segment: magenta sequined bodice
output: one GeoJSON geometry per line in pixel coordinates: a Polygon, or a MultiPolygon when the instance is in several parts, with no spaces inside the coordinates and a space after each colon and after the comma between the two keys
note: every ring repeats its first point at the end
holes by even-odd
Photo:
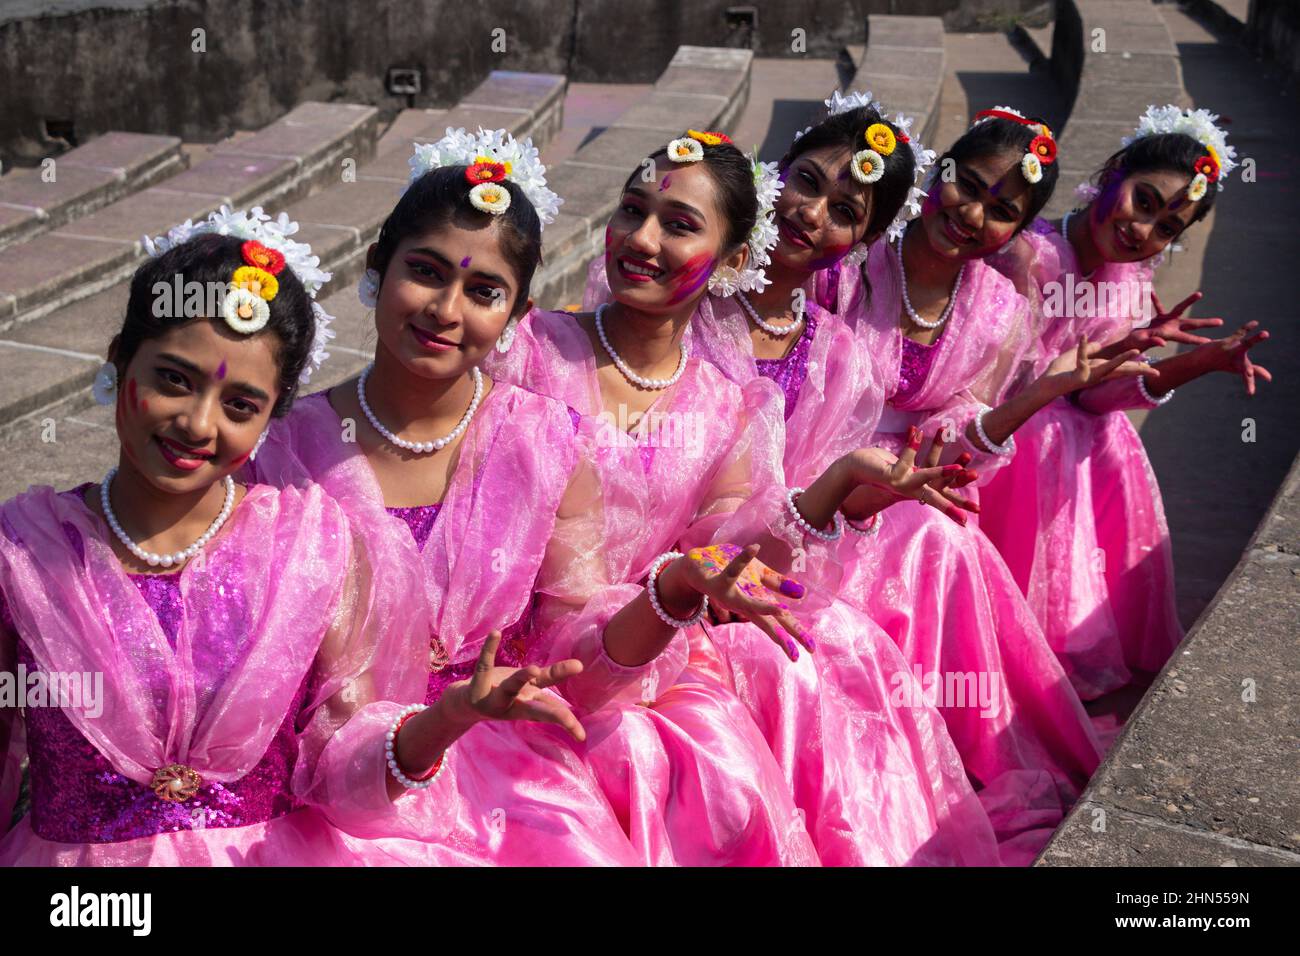
{"type": "Polygon", "coordinates": [[[893,398],[894,403],[905,401],[917,393],[927,379],[939,347],[939,338],[928,346],[915,342],[904,335],[902,343],[902,356],[900,368],[898,389],[893,398]]]}
{"type": "Polygon", "coordinates": [[[756,359],[757,373],[776,382],[782,390],[784,397],[784,417],[788,420],[793,413],[803,384],[807,376],[809,352],[817,330],[817,320],[810,314],[806,313],[805,325],[800,334],[800,338],[784,357],[777,359],[756,359]]]}
{"type": "MultiPolygon", "coordinates": [[[[477,653],[471,658],[447,663],[437,636],[431,636],[431,671],[427,686],[425,704],[433,704],[451,683],[469,678],[473,673],[477,658],[477,653]]],[[[399,518],[406,524],[422,553],[441,509],[441,503],[427,505],[385,508],[389,514],[399,518]]],[[[530,619],[531,603],[519,620],[504,630],[496,661],[502,666],[520,667],[527,663],[526,622],[530,619]]]]}
{"type": "MultiPolygon", "coordinates": [[[[238,827],[269,821],[303,805],[291,795],[290,782],[297,751],[294,719],[303,705],[309,682],[305,679],[261,761],[239,781],[206,783],[190,800],[178,804],[159,799],[150,788],[123,775],[85,738],[58,707],[28,707],[24,714],[29,755],[32,831],[45,840],[67,843],[109,843],[187,830],[238,827]]],[[[154,575],[127,575],[156,614],[169,643],[174,647],[183,614],[179,572],[154,575]]],[[[195,671],[214,678],[206,690],[210,692],[238,658],[237,640],[225,644],[208,640],[195,641],[195,671]]],[[[18,638],[17,660],[31,672],[39,667],[24,642],[18,638]]],[[[17,633],[6,602],[0,594],[0,620],[9,631],[17,633]]],[[[166,674],[150,675],[154,694],[167,694],[166,674]]],[[[64,528],[78,550],[82,544],[73,530],[64,528]]],[[[81,495],[79,488],[65,493],[81,495]]]]}

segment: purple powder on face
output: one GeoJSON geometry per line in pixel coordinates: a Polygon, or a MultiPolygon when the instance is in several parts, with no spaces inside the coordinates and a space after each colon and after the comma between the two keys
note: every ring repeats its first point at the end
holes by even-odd
{"type": "Polygon", "coordinates": [[[472,260],[470,256],[466,256],[461,260],[460,265],[461,268],[467,268],[470,264],[472,260]]]}
{"type": "Polygon", "coordinates": [[[223,359],[216,373],[216,378],[219,380],[223,380],[227,372],[227,366],[225,361],[223,359]]]}

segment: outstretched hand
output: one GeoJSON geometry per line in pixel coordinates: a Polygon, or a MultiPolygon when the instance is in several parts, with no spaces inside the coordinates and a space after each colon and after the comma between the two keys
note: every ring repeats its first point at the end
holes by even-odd
{"type": "Polygon", "coordinates": [[[1222,326],[1224,319],[1217,317],[1199,319],[1182,317],[1184,312],[1203,297],[1200,291],[1194,292],[1171,310],[1165,309],[1154,290],[1151,290],[1151,300],[1157,313],[1149,325],[1144,328],[1134,329],[1122,344],[1126,349],[1133,348],[1143,351],[1172,342],[1199,345],[1213,341],[1207,337],[1192,334],[1192,330],[1222,326]]]}
{"type": "Polygon", "coordinates": [[[842,511],[854,519],[864,518],[900,501],[911,499],[934,506],[959,524],[965,525],[967,519],[961,510],[977,512],[978,506],[949,489],[967,485],[978,477],[978,473],[965,467],[972,457],[965,453],[952,465],[938,466],[945,444],[941,430],[935,433],[922,467],[918,467],[915,460],[925,437],[919,428],[911,425],[904,448],[898,457],[881,448],[858,449],[853,455],[859,486],[845,500],[842,511]]]}
{"type": "Polygon", "coordinates": [[[710,605],[756,625],[794,661],[799,656],[794,641],[778,631],[778,626],[796,639],[811,653],[816,644],[791,613],[786,599],[800,600],[807,591],[802,584],[770,568],[756,559],[760,547],[755,543],[743,549],[733,544],[725,543],[690,550],[681,563],[686,582],[691,589],[709,599],[710,605]]]}
{"type": "Polygon", "coordinates": [[[1248,395],[1255,395],[1257,376],[1271,383],[1271,373],[1263,367],[1252,362],[1248,353],[1252,347],[1268,339],[1271,335],[1265,330],[1256,332],[1259,322],[1250,320],[1227,338],[1212,341],[1201,347],[1206,357],[1208,370],[1231,372],[1241,375],[1248,395]]]}
{"type": "Polygon", "coordinates": [[[1063,353],[1050,363],[1040,380],[1055,394],[1063,395],[1115,378],[1140,375],[1158,377],[1158,372],[1146,363],[1134,360],[1140,354],[1138,349],[1129,349],[1110,359],[1098,357],[1103,347],[1088,342],[1086,335],[1081,335],[1075,349],[1063,353]]]}
{"type": "Polygon", "coordinates": [[[579,742],[585,741],[585,730],[562,699],[545,690],[583,671],[583,664],[575,659],[564,660],[545,667],[531,665],[520,669],[496,666],[496,656],[502,637],[500,630],[493,630],[488,636],[481,650],[472,679],[451,684],[445,693],[457,695],[476,720],[521,720],[558,724],[579,742]]]}

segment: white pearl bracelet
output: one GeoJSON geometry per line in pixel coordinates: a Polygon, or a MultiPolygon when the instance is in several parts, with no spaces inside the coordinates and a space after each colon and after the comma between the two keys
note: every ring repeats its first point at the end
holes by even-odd
{"type": "Polygon", "coordinates": [[[807,489],[801,488],[790,488],[787,493],[786,499],[789,510],[795,521],[805,533],[826,542],[832,542],[838,540],[843,534],[843,519],[837,511],[833,517],[833,530],[828,532],[815,528],[802,516],[797,507],[795,499],[807,489]]]}
{"type": "MultiPolygon", "coordinates": [[[[1175,389],[1171,389],[1159,397],[1154,396],[1149,392],[1144,376],[1136,376],[1138,387],[1145,401],[1153,407],[1158,407],[1166,403],[1173,398],[1175,389]]],[[[1140,360],[1149,363],[1149,359],[1144,357],[1140,360]]]]}
{"type": "Polygon", "coordinates": [[[991,441],[983,427],[983,417],[993,410],[988,405],[981,405],[979,411],[974,420],[977,433],[981,443],[988,452],[1001,456],[1008,456],[1014,453],[1015,449],[1014,435],[1008,437],[1006,443],[1000,445],[991,441]]]}
{"type": "Polygon", "coordinates": [[[408,789],[423,789],[429,787],[441,774],[445,766],[446,754],[441,758],[437,772],[427,779],[415,780],[407,776],[398,765],[395,752],[395,742],[397,729],[408,716],[426,709],[426,705],[416,704],[407,707],[401,711],[386,735],[385,742],[385,757],[390,772],[396,780],[408,789]]]}
{"type": "Polygon", "coordinates": [[[850,530],[864,537],[872,537],[879,534],[884,518],[884,512],[878,512],[868,519],[869,523],[865,528],[852,519],[845,517],[844,522],[845,526],[850,530]]]}
{"type": "Polygon", "coordinates": [[[647,583],[647,593],[653,609],[662,622],[674,629],[687,628],[699,623],[707,612],[708,604],[707,596],[702,597],[702,602],[698,611],[688,619],[677,619],[668,614],[661,605],[657,590],[657,577],[664,564],[683,556],[681,552],[669,551],[659,556],[650,566],[647,583]]]}

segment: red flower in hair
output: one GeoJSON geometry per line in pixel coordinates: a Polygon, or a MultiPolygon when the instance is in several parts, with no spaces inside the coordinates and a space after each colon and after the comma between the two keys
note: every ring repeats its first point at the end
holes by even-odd
{"type": "Polygon", "coordinates": [[[1197,160],[1194,166],[1194,170],[1198,173],[1204,175],[1209,182],[1216,182],[1220,174],[1220,166],[1212,155],[1205,155],[1197,160]]]}
{"type": "Polygon", "coordinates": [[[897,140],[903,143],[910,143],[910,138],[905,132],[900,129],[896,134],[897,140]]]}
{"type": "Polygon", "coordinates": [[[492,162],[478,162],[469,166],[466,171],[466,179],[473,184],[489,182],[502,182],[506,176],[506,170],[504,164],[492,162]]]}
{"type": "Polygon", "coordinates": [[[263,270],[273,275],[277,275],[284,269],[285,259],[281,253],[264,245],[256,240],[248,240],[242,244],[241,251],[244,261],[249,265],[263,270]]]}
{"type": "Polygon", "coordinates": [[[1057,154],[1057,147],[1055,141],[1050,137],[1043,135],[1038,135],[1032,140],[1029,147],[1029,151],[1036,155],[1041,163],[1048,164],[1055,162],[1057,154]]]}

